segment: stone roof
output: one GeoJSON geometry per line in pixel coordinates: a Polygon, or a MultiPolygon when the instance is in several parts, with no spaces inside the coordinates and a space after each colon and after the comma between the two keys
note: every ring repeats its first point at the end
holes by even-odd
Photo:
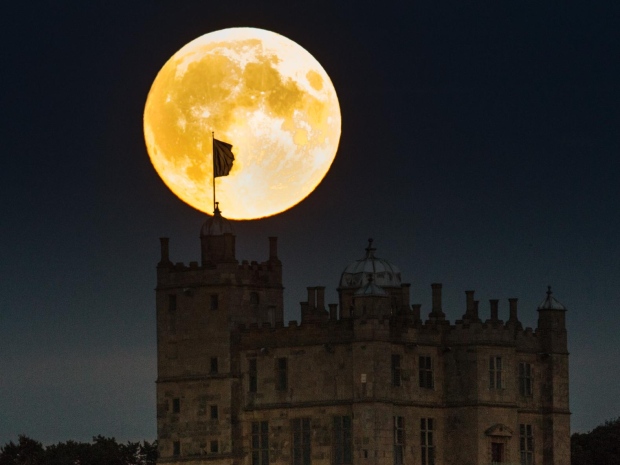
{"type": "Polygon", "coordinates": [[[375,286],[384,287],[401,287],[401,272],[396,266],[385,260],[375,256],[375,250],[372,246],[373,239],[369,239],[369,243],[364,257],[348,265],[341,274],[340,285],[341,288],[362,288],[373,281],[375,286]]]}
{"type": "Polygon", "coordinates": [[[206,220],[201,229],[200,236],[213,236],[227,234],[233,234],[232,225],[230,221],[222,216],[219,207],[218,203],[217,203],[214,211],[214,215],[206,220]]]}
{"type": "Polygon", "coordinates": [[[542,301],[538,307],[539,310],[543,309],[562,310],[566,310],[563,304],[562,304],[556,299],[552,295],[551,286],[548,286],[547,297],[542,301]]]}

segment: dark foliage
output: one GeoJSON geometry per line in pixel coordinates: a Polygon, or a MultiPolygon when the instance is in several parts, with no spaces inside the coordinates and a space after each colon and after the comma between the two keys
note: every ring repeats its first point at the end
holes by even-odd
{"type": "Polygon", "coordinates": [[[11,441],[0,449],[0,465],[37,465],[46,463],[45,460],[45,451],[41,443],[31,439],[23,435],[20,434],[17,445],[11,441]]]}
{"type": "Polygon", "coordinates": [[[0,465],[155,465],[157,456],[157,442],[152,442],[118,444],[114,438],[107,438],[99,435],[93,438],[92,443],[83,443],[72,441],[62,442],[45,447],[41,443],[20,434],[17,444],[10,442],[0,449],[0,465]]]}
{"type": "Polygon", "coordinates": [[[571,452],[572,456],[571,461],[571,465],[620,465],[620,418],[610,421],[606,421],[604,425],[600,425],[593,430],[587,433],[576,433],[571,436],[571,452]]]}

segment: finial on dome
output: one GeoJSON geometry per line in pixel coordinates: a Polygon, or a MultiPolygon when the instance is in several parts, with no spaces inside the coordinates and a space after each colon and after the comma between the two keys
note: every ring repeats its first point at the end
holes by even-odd
{"type": "Polygon", "coordinates": [[[221,210],[219,208],[219,202],[215,202],[214,216],[221,216],[221,210]]]}
{"type": "Polygon", "coordinates": [[[374,255],[374,251],[377,249],[372,247],[373,240],[374,239],[370,238],[368,240],[368,245],[366,249],[365,249],[367,253],[366,252],[366,257],[373,257],[374,255]]]}
{"type": "Polygon", "coordinates": [[[548,289],[546,293],[548,297],[549,295],[549,298],[552,294],[551,286],[549,285],[548,284],[548,289]]]}

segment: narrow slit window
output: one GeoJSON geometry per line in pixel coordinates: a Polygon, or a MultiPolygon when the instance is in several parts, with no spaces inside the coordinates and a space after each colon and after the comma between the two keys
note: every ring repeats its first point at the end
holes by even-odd
{"type": "Polygon", "coordinates": [[[277,358],[276,361],[276,381],[277,379],[276,389],[279,391],[286,391],[288,388],[288,369],[287,358],[277,358]]]}
{"type": "Polygon", "coordinates": [[[404,462],[404,449],[405,445],[404,442],[405,438],[404,421],[404,417],[400,416],[396,416],[393,418],[394,422],[394,428],[393,426],[394,434],[393,459],[394,465],[402,465],[404,462]]]}
{"type": "Polygon", "coordinates": [[[257,375],[257,359],[250,359],[249,362],[248,379],[249,377],[249,392],[256,393],[257,391],[257,380],[258,382],[257,375]]]}
{"type": "Polygon", "coordinates": [[[401,386],[401,356],[398,354],[392,354],[391,359],[391,364],[392,386],[396,387],[401,386]]]}
{"type": "Polygon", "coordinates": [[[489,389],[503,389],[502,370],[502,357],[496,356],[492,356],[489,360],[489,389]]]}
{"type": "Polygon", "coordinates": [[[435,465],[435,453],[434,430],[434,422],[433,418],[422,418],[420,423],[421,439],[421,465],[435,465]]]}
{"type": "Polygon", "coordinates": [[[532,386],[533,384],[532,369],[531,363],[520,362],[519,365],[519,389],[520,395],[525,396],[532,396],[533,392],[532,386]]]}

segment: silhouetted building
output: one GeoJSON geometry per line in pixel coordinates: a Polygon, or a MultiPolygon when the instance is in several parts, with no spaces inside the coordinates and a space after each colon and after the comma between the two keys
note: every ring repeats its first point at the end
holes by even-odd
{"type": "Polygon", "coordinates": [[[276,238],[269,238],[268,259],[263,262],[236,261],[235,239],[230,223],[217,211],[201,228],[201,262],[173,263],[169,260],[168,238],[161,239],[161,259],[157,268],[157,333],[158,355],[157,408],[159,463],[189,464],[302,465],[379,464],[452,465],[507,464],[566,465],[570,463],[567,336],[565,326],[565,309],[549,292],[538,308],[538,328],[523,328],[517,316],[517,299],[509,299],[509,319],[500,320],[498,300],[491,300],[489,318],[482,317],[473,291],[465,291],[465,314],[453,324],[444,318],[441,284],[432,284],[432,309],[423,322],[420,305],[409,305],[409,284],[402,283],[399,268],[376,256],[371,240],[363,257],[345,268],[338,287],[339,304],[325,305],[324,287],[309,287],[307,301],[301,303],[301,321],[283,325],[282,265],[278,257],[276,238]]]}

